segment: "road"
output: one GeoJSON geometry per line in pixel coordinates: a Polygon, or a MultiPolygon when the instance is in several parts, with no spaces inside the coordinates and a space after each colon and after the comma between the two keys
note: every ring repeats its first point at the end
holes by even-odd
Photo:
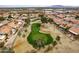
{"type": "Polygon", "coordinates": [[[21,26],[20,25],[20,29],[19,27],[18,30],[15,34],[11,35],[9,39],[7,39],[7,41],[4,46],[8,48],[12,48],[14,43],[19,31],[23,28],[24,22],[23,22],[21,26]]]}

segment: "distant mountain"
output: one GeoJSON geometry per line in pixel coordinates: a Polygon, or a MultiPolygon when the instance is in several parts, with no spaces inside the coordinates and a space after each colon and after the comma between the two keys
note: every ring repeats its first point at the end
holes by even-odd
{"type": "Polygon", "coordinates": [[[69,6],[57,5],[53,5],[48,7],[55,8],[75,8],[79,6],[69,6]]]}
{"type": "Polygon", "coordinates": [[[59,5],[53,5],[49,7],[56,8],[63,8],[65,6],[59,5]]]}

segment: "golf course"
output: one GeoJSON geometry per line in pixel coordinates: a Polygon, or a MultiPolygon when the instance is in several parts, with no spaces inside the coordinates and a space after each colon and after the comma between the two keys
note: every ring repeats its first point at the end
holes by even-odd
{"type": "Polygon", "coordinates": [[[41,24],[39,23],[33,23],[31,27],[31,31],[28,37],[27,38],[29,43],[35,48],[40,47],[44,47],[46,45],[53,43],[53,39],[50,34],[43,33],[39,32],[40,30],[40,28],[41,24]]]}

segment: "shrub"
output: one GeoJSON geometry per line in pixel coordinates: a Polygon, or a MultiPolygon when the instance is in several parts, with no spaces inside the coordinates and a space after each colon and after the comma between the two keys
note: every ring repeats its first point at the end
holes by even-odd
{"type": "Polygon", "coordinates": [[[18,35],[21,36],[21,32],[19,32],[18,35]]]}
{"type": "Polygon", "coordinates": [[[0,17],[0,21],[4,21],[6,19],[4,17],[0,17]]]}
{"type": "Polygon", "coordinates": [[[56,46],[57,44],[57,42],[55,40],[53,43],[53,46],[56,46]]]}
{"type": "Polygon", "coordinates": [[[25,37],[25,34],[23,34],[22,37],[25,37]]]}

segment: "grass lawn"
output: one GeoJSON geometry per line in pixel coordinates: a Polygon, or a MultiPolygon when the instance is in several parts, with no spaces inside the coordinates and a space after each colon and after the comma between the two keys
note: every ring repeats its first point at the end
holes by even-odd
{"type": "Polygon", "coordinates": [[[53,42],[53,39],[50,35],[50,34],[41,33],[39,32],[40,28],[40,24],[38,23],[34,23],[33,25],[32,23],[31,32],[27,38],[29,43],[33,45],[33,42],[34,44],[35,40],[42,39],[44,41],[45,45],[47,45],[53,42]]]}

